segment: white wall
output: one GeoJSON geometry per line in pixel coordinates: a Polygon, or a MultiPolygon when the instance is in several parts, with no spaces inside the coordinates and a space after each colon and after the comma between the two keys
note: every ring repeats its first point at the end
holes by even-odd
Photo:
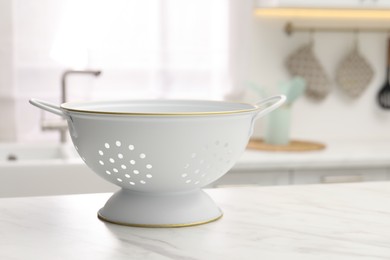
{"type": "Polygon", "coordinates": [[[15,121],[15,117],[14,88],[13,90],[14,82],[14,52],[13,43],[14,45],[13,36],[13,8],[12,1],[0,0],[0,72],[0,118],[2,122],[0,124],[0,141],[5,140],[15,140],[16,136],[15,132],[16,128],[15,121]]]}
{"type": "MultiPolygon", "coordinates": [[[[390,141],[390,110],[385,111],[379,108],[376,102],[376,96],[385,79],[385,65],[387,54],[387,39],[389,35],[385,33],[359,33],[359,48],[362,55],[369,61],[375,72],[372,82],[363,94],[358,99],[351,99],[340,90],[335,82],[335,71],[342,58],[352,50],[354,33],[318,33],[314,33],[315,53],[332,81],[332,90],[325,100],[317,102],[305,97],[298,100],[293,107],[293,119],[291,133],[292,138],[318,141],[341,140],[351,141],[356,140],[367,140],[390,141]]],[[[247,67],[247,80],[252,81],[261,86],[265,87],[269,93],[277,93],[276,87],[279,82],[288,81],[290,77],[284,64],[286,57],[300,46],[309,42],[310,37],[308,33],[299,32],[289,36],[284,33],[284,27],[287,21],[292,21],[287,18],[266,18],[256,17],[254,21],[252,46],[250,51],[252,55],[247,67]]],[[[350,21],[306,20],[302,19],[293,21],[301,26],[369,26],[382,26],[390,28],[390,21],[350,21]]],[[[263,126],[267,120],[263,120],[256,129],[255,134],[259,136],[263,135],[263,126]]],[[[246,93],[246,100],[254,99],[254,92],[246,93]]]]}

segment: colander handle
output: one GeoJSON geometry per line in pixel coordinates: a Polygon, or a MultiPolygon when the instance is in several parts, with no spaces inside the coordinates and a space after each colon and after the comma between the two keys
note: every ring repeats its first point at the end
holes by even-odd
{"type": "Polygon", "coordinates": [[[30,104],[47,111],[60,116],[66,118],[66,117],[65,113],[61,110],[59,106],[55,105],[45,101],[39,100],[33,98],[29,100],[30,104]]]}
{"type": "Polygon", "coordinates": [[[286,96],[282,95],[276,95],[278,96],[274,96],[264,99],[254,105],[257,107],[258,112],[255,116],[254,119],[255,120],[274,110],[282,105],[286,100],[286,96]],[[271,105],[264,107],[266,105],[270,103],[272,103],[271,105]]]}

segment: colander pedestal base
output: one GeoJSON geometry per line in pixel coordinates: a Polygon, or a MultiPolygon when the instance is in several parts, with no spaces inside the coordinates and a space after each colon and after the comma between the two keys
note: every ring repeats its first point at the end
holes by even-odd
{"type": "Polygon", "coordinates": [[[222,212],[215,203],[203,190],[199,189],[183,192],[161,193],[152,193],[132,191],[125,189],[121,189],[115,193],[107,202],[103,208],[99,210],[98,217],[102,220],[116,224],[131,226],[148,227],[179,227],[197,225],[214,221],[222,217],[222,212]]]}

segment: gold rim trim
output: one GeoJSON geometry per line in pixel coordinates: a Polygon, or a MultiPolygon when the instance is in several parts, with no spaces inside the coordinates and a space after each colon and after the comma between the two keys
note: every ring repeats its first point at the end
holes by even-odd
{"type": "Polygon", "coordinates": [[[223,217],[223,213],[217,217],[209,220],[196,222],[189,223],[171,224],[138,224],[128,223],[122,222],[112,221],[104,217],[98,212],[97,217],[102,221],[114,224],[132,227],[151,228],[174,228],[187,227],[200,225],[209,223],[214,222],[218,220],[223,217]]]}
{"type": "MultiPolygon", "coordinates": [[[[64,106],[69,103],[60,104],[60,108],[67,111],[72,112],[92,114],[111,115],[134,116],[196,116],[215,115],[236,114],[240,113],[253,112],[261,108],[259,106],[246,103],[234,102],[229,103],[236,104],[247,105],[253,107],[246,109],[230,110],[226,111],[202,112],[184,112],[158,113],[152,112],[154,113],[140,112],[117,112],[99,111],[82,109],[78,109],[68,108],[64,106]]],[[[81,105],[89,102],[70,102],[73,104],[81,105]]],[[[214,101],[210,100],[210,102],[217,103],[222,103],[225,101],[214,101]]],[[[193,102],[198,100],[177,100],[180,101],[186,101],[193,102]]]]}
{"type": "Polygon", "coordinates": [[[143,113],[115,112],[93,111],[85,110],[69,109],[61,107],[62,108],[68,111],[73,112],[83,113],[90,114],[111,115],[126,116],[195,116],[216,115],[237,114],[241,113],[250,112],[256,111],[259,108],[257,108],[242,110],[227,111],[221,112],[199,112],[177,113],[143,113]]]}

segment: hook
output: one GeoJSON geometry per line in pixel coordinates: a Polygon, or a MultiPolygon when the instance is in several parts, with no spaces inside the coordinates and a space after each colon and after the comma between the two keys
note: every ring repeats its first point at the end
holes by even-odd
{"type": "Polygon", "coordinates": [[[309,31],[309,38],[310,36],[309,40],[309,44],[312,46],[314,46],[315,42],[315,35],[314,37],[315,30],[314,28],[310,28],[309,31]]]}
{"type": "Polygon", "coordinates": [[[291,36],[294,30],[293,26],[291,22],[287,22],[289,23],[286,23],[285,28],[285,33],[289,36],[291,36]]]}
{"type": "Polygon", "coordinates": [[[353,30],[354,36],[353,49],[356,51],[360,51],[358,50],[359,46],[359,33],[360,33],[359,29],[355,29],[356,30],[353,30]]]}

